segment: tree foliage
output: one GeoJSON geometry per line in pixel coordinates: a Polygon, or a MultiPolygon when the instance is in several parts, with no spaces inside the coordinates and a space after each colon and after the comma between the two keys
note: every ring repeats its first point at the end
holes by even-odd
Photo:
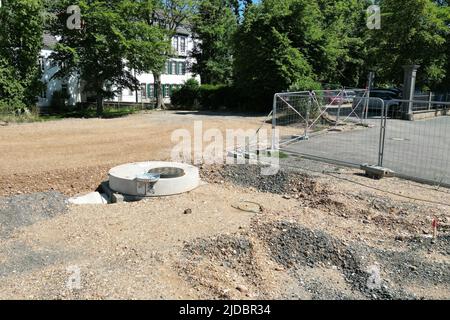
{"type": "Polygon", "coordinates": [[[8,105],[13,108],[21,108],[25,105],[30,105],[35,102],[36,98],[41,89],[39,80],[40,76],[40,70],[38,66],[38,59],[40,51],[42,47],[43,25],[44,25],[43,4],[42,0],[9,0],[3,2],[0,11],[0,97],[3,105],[8,105]]]}
{"type": "Polygon", "coordinates": [[[158,54],[164,34],[157,27],[149,24],[138,18],[144,5],[147,10],[152,10],[153,1],[138,2],[130,0],[91,1],[87,0],[59,0],[53,11],[57,17],[52,24],[52,33],[61,37],[51,58],[58,62],[60,68],[55,76],[65,78],[78,75],[81,80],[85,91],[90,92],[96,97],[98,114],[103,113],[103,99],[113,96],[125,88],[137,90],[140,84],[136,78],[136,72],[145,70],[159,64],[158,54]],[[81,8],[83,26],[81,30],[67,28],[66,22],[69,17],[66,13],[67,6],[76,4],[81,8]]]}
{"type": "Polygon", "coordinates": [[[237,21],[233,9],[228,0],[202,0],[199,6],[197,14],[193,18],[193,32],[199,41],[196,41],[192,56],[197,60],[192,69],[193,72],[200,75],[203,82],[210,84],[226,84],[231,82],[232,78],[232,60],[233,62],[232,42],[233,36],[237,28],[237,21]]]}
{"type": "Polygon", "coordinates": [[[403,75],[402,65],[416,64],[421,66],[418,73],[418,83],[431,88],[437,87],[446,76],[446,64],[449,58],[448,43],[448,38],[450,30],[448,20],[445,16],[448,6],[440,5],[436,1],[426,0],[410,0],[404,1],[382,0],[380,4],[382,8],[382,27],[370,38],[370,44],[374,49],[374,54],[371,63],[376,70],[380,79],[388,83],[401,84],[403,75]]]}

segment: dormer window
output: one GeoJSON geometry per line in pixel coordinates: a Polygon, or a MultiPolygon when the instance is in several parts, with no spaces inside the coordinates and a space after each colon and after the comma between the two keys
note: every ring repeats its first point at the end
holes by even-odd
{"type": "Polygon", "coordinates": [[[187,38],[184,36],[174,36],[172,39],[172,46],[175,52],[180,55],[185,55],[187,51],[187,38]]]}
{"type": "Polygon", "coordinates": [[[45,71],[45,59],[46,58],[42,57],[39,59],[39,63],[40,69],[42,72],[45,71]]]}
{"type": "Polygon", "coordinates": [[[181,54],[185,54],[186,52],[186,38],[184,37],[180,37],[180,52],[181,54]]]}
{"type": "Polygon", "coordinates": [[[176,36],[175,35],[172,39],[172,46],[175,51],[178,52],[179,48],[179,46],[178,37],[176,36]]]}

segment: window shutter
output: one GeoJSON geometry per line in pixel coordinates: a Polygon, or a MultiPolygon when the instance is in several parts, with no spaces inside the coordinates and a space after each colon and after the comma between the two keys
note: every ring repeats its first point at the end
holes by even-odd
{"type": "Polygon", "coordinates": [[[168,73],[169,75],[172,74],[172,62],[170,61],[168,61],[168,73]]]}
{"type": "Polygon", "coordinates": [[[166,97],[166,85],[161,86],[163,87],[163,97],[166,97]]]}

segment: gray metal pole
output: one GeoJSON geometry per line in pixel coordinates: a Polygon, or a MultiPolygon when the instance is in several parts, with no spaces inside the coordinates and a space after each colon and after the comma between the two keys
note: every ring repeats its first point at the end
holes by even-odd
{"type": "Polygon", "coordinates": [[[381,107],[382,111],[381,120],[380,137],[379,142],[379,151],[378,162],[378,166],[382,167],[383,165],[384,159],[385,139],[386,135],[387,117],[388,112],[387,111],[388,106],[385,105],[384,101],[381,100],[381,107]]]}
{"type": "Polygon", "coordinates": [[[277,94],[274,95],[273,103],[273,107],[272,122],[272,142],[271,151],[275,151],[276,145],[276,120],[277,112],[276,108],[277,100],[277,94]]]}
{"type": "Polygon", "coordinates": [[[340,121],[340,116],[342,105],[343,100],[345,92],[345,89],[343,92],[342,90],[340,95],[338,109],[336,119],[335,127],[337,127],[340,121]]]}
{"type": "Polygon", "coordinates": [[[309,97],[308,104],[306,112],[306,121],[304,135],[304,140],[307,140],[308,138],[309,121],[311,106],[312,108],[312,101],[311,92],[309,97]]]}
{"type": "Polygon", "coordinates": [[[429,94],[428,105],[428,110],[431,110],[432,102],[431,104],[432,100],[432,93],[430,90],[429,94]]]}
{"type": "Polygon", "coordinates": [[[374,81],[375,77],[375,73],[371,71],[372,72],[369,72],[368,80],[367,97],[364,113],[364,120],[362,121],[366,121],[368,117],[368,111],[370,103],[370,95],[373,88],[374,81]]]}

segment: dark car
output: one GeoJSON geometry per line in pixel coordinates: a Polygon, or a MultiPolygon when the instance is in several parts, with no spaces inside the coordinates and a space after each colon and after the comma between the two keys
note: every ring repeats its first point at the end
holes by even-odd
{"type": "MultiPolygon", "coordinates": [[[[368,115],[381,115],[382,109],[382,104],[378,99],[383,100],[385,108],[388,108],[388,116],[392,117],[396,117],[400,110],[400,102],[395,100],[401,100],[401,94],[400,90],[394,89],[374,89],[370,91],[370,98],[372,98],[368,100],[368,115]]],[[[358,109],[363,108],[366,104],[367,100],[360,97],[356,97],[353,101],[353,106],[355,109],[358,105],[358,109]]]]}

